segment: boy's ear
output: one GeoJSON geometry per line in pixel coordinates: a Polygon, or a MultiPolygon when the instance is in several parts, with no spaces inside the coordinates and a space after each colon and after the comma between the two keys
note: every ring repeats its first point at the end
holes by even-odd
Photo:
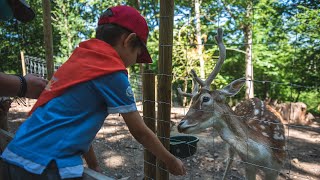
{"type": "Polygon", "coordinates": [[[131,42],[132,41],[136,39],[137,37],[136,33],[130,33],[124,40],[124,47],[129,47],[131,42]]]}

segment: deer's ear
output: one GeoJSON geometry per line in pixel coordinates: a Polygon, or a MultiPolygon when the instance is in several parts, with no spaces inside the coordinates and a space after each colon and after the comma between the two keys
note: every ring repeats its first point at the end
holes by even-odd
{"type": "Polygon", "coordinates": [[[246,79],[245,78],[242,78],[238,79],[232,82],[228,85],[222,89],[219,90],[223,95],[228,96],[233,96],[237,94],[243,86],[246,81],[246,79]]]}

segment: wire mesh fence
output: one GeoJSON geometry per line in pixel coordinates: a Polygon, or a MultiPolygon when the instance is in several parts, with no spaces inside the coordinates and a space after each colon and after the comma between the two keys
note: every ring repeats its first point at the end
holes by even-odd
{"type": "MultiPolygon", "coordinates": [[[[44,59],[37,57],[30,56],[26,55],[24,60],[25,60],[26,71],[27,73],[36,74],[46,79],[47,79],[47,68],[45,59],[44,59]]],[[[54,71],[55,71],[62,65],[59,63],[55,63],[54,67],[54,71]]]]}
{"type": "MultiPolygon", "coordinates": [[[[143,155],[144,149],[130,134],[122,118],[118,115],[111,115],[106,120],[97,135],[93,143],[95,149],[98,156],[98,160],[103,169],[103,173],[118,179],[142,179],[145,175],[143,172],[143,164],[148,162],[145,161],[143,155]]],[[[280,179],[317,179],[320,175],[320,157],[318,152],[320,151],[320,135],[319,121],[308,125],[291,124],[289,120],[285,125],[286,145],[285,150],[287,154],[286,162],[280,173],[280,179]]],[[[228,160],[226,144],[214,128],[211,127],[196,135],[200,140],[196,146],[190,144],[190,149],[180,149],[190,153],[192,148],[198,149],[195,154],[182,160],[186,165],[188,174],[182,177],[170,176],[170,179],[176,180],[183,179],[221,179],[223,175],[226,164],[226,159],[228,160]]],[[[165,104],[171,107],[171,122],[165,121],[156,117],[146,117],[151,121],[168,123],[170,130],[172,136],[181,134],[177,130],[177,125],[189,110],[188,106],[182,106],[181,98],[178,94],[175,86],[171,89],[172,95],[172,102],[161,102],[157,100],[154,101],[157,110],[158,104],[165,104]]],[[[143,110],[142,103],[151,100],[143,99],[142,84],[142,74],[130,74],[130,80],[135,96],[137,102],[138,110],[142,113],[143,110]]],[[[38,57],[26,56],[25,59],[28,73],[34,73],[46,78],[46,64],[44,60],[38,57]]],[[[249,164],[261,168],[269,168],[265,166],[257,165],[242,160],[235,155],[234,162],[228,175],[228,179],[244,179],[245,172],[243,167],[249,164]]],[[[277,82],[267,79],[256,79],[251,81],[255,83],[251,87],[263,86],[266,84],[276,87],[283,86],[290,88],[298,88],[319,90],[319,86],[306,86],[291,82],[277,82]]],[[[180,46],[186,50],[183,55],[184,59],[195,60],[187,50],[197,46],[202,45],[209,49],[214,49],[215,44],[206,43],[202,44],[193,43],[185,44],[175,44],[162,45],[161,47],[176,47],[180,46]]],[[[18,112],[13,111],[9,119],[11,126],[11,131],[19,126],[23,121],[24,116],[18,112]]],[[[191,81],[190,77],[183,76],[183,77],[176,75],[174,71],[173,74],[156,74],[156,80],[158,76],[170,76],[174,80],[191,81]]],[[[227,42],[227,46],[231,47],[245,44],[227,42]]],[[[168,137],[158,137],[161,139],[171,140],[168,137]]],[[[162,93],[161,89],[156,89],[157,93],[162,93]]],[[[261,119],[254,119],[258,122],[265,121],[261,119]]],[[[232,105],[236,103],[229,99],[232,105]]],[[[14,107],[16,111],[20,107],[14,107]]],[[[261,143],[263,147],[268,145],[261,143]]],[[[155,164],[149,164],[152,166],[158,166],[155,164]]],[[[150,177],[145,177],[148,179],[154,179],[150,177]]],[[[188,74],[188,67],[185,74],[188,74]]],[[[314,100],[319,102],[319,98],[314,100]]],[[[183,62],[187,64],[192,62],[183,62]]],[[[61,65],[57,65],[55,69],[61,65]]],[[[236,117],[241,119],[241,116],[236,117]]]]}

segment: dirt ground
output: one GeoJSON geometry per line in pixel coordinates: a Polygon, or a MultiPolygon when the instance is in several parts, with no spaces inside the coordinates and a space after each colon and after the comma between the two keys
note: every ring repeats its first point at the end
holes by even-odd
{"type": "MultiPolygon", "coordinates": [[[[103,126],[97,135],[93,143],[99,162],[104,174],[110,177],[117,179],[129,180],[143,179],[144,175],[143,166],[144,161],[143,154],[143,148],[130,134],[122,118],[118,115],[112,115],[107,118],[103,126]]],[[[286,163],[280,173],[279,180],[290,179],[298,179],[296,180],[308,179],[313,180],[320,179],[320,120],[318,119],[308,126],[286,126],[287,144],[287,149],[288,155],[286,163]]],[[[193,156],[182,159],[187,168],[187,175],[183,176],[174,176],[170,175],[171,180],[199,179],[200,180],[217,180],[222,178],[226,163],[227,154],[225,148],[225,144],[217,134],[210,128],[205,131],[196,135],[200,140],[197,145],[197,151],[193,156]]],[[[33,102],[29,102],[30,106],[26,107],[13,102],[9,115],[9,130],[14,134],[18,127],[26,118],[26,114],[30,109],[33,102]]],[[[237,156],[226,179],[235,180],[244,179],[244,173],[243,164],[237,156]]],[[[172,118],[173,124],[171,135],[177,135],[176,125],[187,111],[185,108],[172,108],[172,118]]],[[[262,179],[260,172],[256,179],[262,179]]]]}

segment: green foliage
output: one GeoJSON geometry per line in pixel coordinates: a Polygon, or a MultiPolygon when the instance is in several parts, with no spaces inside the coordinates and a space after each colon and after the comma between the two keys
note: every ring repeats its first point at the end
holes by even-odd
{"type": "Polygon", "coordinates": [[[305,98],[308,97],[317,97],[315,92],[319,92],[319,88],[317,84],[320,76],[319,65],[319,33],[318,29],[320,20],[319,16],[320,14],[318,9],[314,9],[299,5],[295,7],[291,4],[272,3],[268,9],[264,3],[260,5],[261,12],[257,13],[255,21],[256,21],[255,27],[258,31],[255,34],[254,50],[255,66],[255,79],[276,82],[278,83],[263,83],[256,88],[259,96],[264,97],[268,96],[269,98],[292,102],[301,101],[306,103],[309,107],[314,108],[320,103],[319,98],[305,98]]]}
{"type": "Polygon", "coordinates": [[[73,51],[78,45],[82,41],[90,38],[94,38],[95,34],[95,29],[97,25],[97,21],[100,15],[103,11],[109,7],[117,5],[118,1],[105,1],[95,0],[90,2],[73,0],[69,1],[57,0],[52,3],[52,22],[54,29],[55,40],[59,40],[54,42],[54,46],[58,48],[55,54],[55,60],[58,62],[62,62],[66,61],[73,51]]]}
{"type": "MultiPolygon", "coordinates": [[[[214,37],[217,27],[222,27],[224,31],[224,39],[227,49],[227,58],[220,72],[212,85],[212,88],[221,88],[232,81],[245,76],[245,39],[244,28],[249,25],[253,30],[253,48],[252,55],[253,59],[255,96],[263,99],[266,98],[277,99],[281,101],[304,101],[314,112],[320,103],[319,97],[320,57],[320,5],[315,1],[301,1],[297,0],[283,1],[268,0],[252,1],[253,11],[251,16],[246,15],[248,5],[247,1],[238,1],[224,0],[220,1],[202,0],[200,11],[202,41],[205,45],[203,51],[205,66],[205,73],[207,77],[214,67],[219,53],[214,37]]],[[[97,0],[87,1],[72,1],[57,0],[51,1],[52,9],[52,14],[54,58],[56,62],[64,62],[80,42],[95,36],[95,29],[99,15],[108,7],[121,4],[131,5],[140,10],[147,20],[150,31],[148,42],[148,48],[154,62],[147,67],[157,73],[159,53],[159,40],[160,6],[159,1],[114,0],[108,1],[97,0]]],[[[38,16],[30,23],[22,24],[14,20],[4,22],[0,22],[1,27],[0,38],[0,71],[15,73],[21,73],[20,50],[24,51],[28,55],[44,58],[42,10],[41,1],[30,0],[30,4],[38,16]]],[[[192,88],[192,81],[189,73],[192,68],[199,74],[199,60],[196,50],[195,21],[194,1],[181,0],[175,2],[174,32],[173,47],[173,98],[178,101],[178,97],[175,90],[178,86],[190,92],[192,88]]],[[[137,65],[130,69],[131,74],[138,74],[141,66],[137,65]]],[[[244,97],[242,90],[238,95],[232,98],[235,103],[244,97]]]]}
{"type": "MultiPolygon", "coordinates": [[[[243,1],[231,1],[225,0],[220,3],[212,3],[212,1],[203,1],[201,10],[202,15],[201,22],[202,31],[206,36],[202,41],[208,44],[215,44],[214,40],[215,30],[218,23],[224,28],[224,39],[227,49],[227,58],[220,73],[214,83],[214,87],[219,88],[237,78],[244,77],[245,69],[245,54],[240,51],[245,49],[243,44],[244,36],[242,29],[246,25],[251,24],[253,31],[253,48],[254,78],[255,97],[264,98],[278,99],[281,101],[300,101],[304,100],[308,104],[319,104],[319,98],[308,99],[303,98],[302,94],[315,94],[309,90],[319,91],[318,82],[320,77],[319,70],[319,30],[318,32],[320,19],[318,4],[312,1],[298,1],[289,3],[280,1],[253,1],[254,14],[250,17],[245,16],[247,4],[243,1]],[[300,86],[290,85],[296,84],[300,86]]],[[[180,66],[174,69],[176,73],[185,76],[185,69],[198,68],[198,61],[196,56],[195,47],[189,45],[184,51],[182,47],[175,47],[176,56],[174,56],[174,65],[180,66]],[[190,55],[186,58],[178,54],[187,50],[195,55],[190,55]],[[188,60],[192,61],[193,65],[187,68],[188,60]]],[[[191,19],[187,28],[187,32],[181,34],[186,34],[189,38],[180,38],[183,42],[192,44],[194,41],[194,26],[192,18],[195,14],[192,10],[193,6],[186,1],[181,1],[178,5],[180,12],[191,11],[191,18],[186,16],[176,23],[176,29],[183,31],[182,25],[186,23],[186,19],[191,19]]],[[[210,73],[214,65],[215,60],[214,58],[217,54],[215,46],[206,46],[204,52],[206,59],[206,74],[210,73]]],[[[243,96],[238,96],[237,98],[243,98],[243,96]]]]}
{"type": "Polygon", "coordinates": [[[22,70],[21,69],[20,51],[24,51],[27,55],[36,56],[44,57],[44,49],[42,46],[43,42],[43,38],[42,17],[40,14],[42,14],[41,1],[31,1],[29,4],[33,7],[33,9],[37,15],[33,21],[28,23],[23,24],[14,19],[7,21],[0,21],[0,25],[1,29],[0,38],[1,43],[0,44],[0,71],[4,72],[20,74],[22,70]]]}
{"type": "Polygon", "coordinates": [[[308,111],[314,114],[316,114],[320,115],[320,112],[318,108],[320,104],[319,102],[320,92],[319,90],[310,89],[312,90],[302,92],[300,96],[300,97],[299,101],[303,102],[307,102],[308,107],[308,111]]]}

